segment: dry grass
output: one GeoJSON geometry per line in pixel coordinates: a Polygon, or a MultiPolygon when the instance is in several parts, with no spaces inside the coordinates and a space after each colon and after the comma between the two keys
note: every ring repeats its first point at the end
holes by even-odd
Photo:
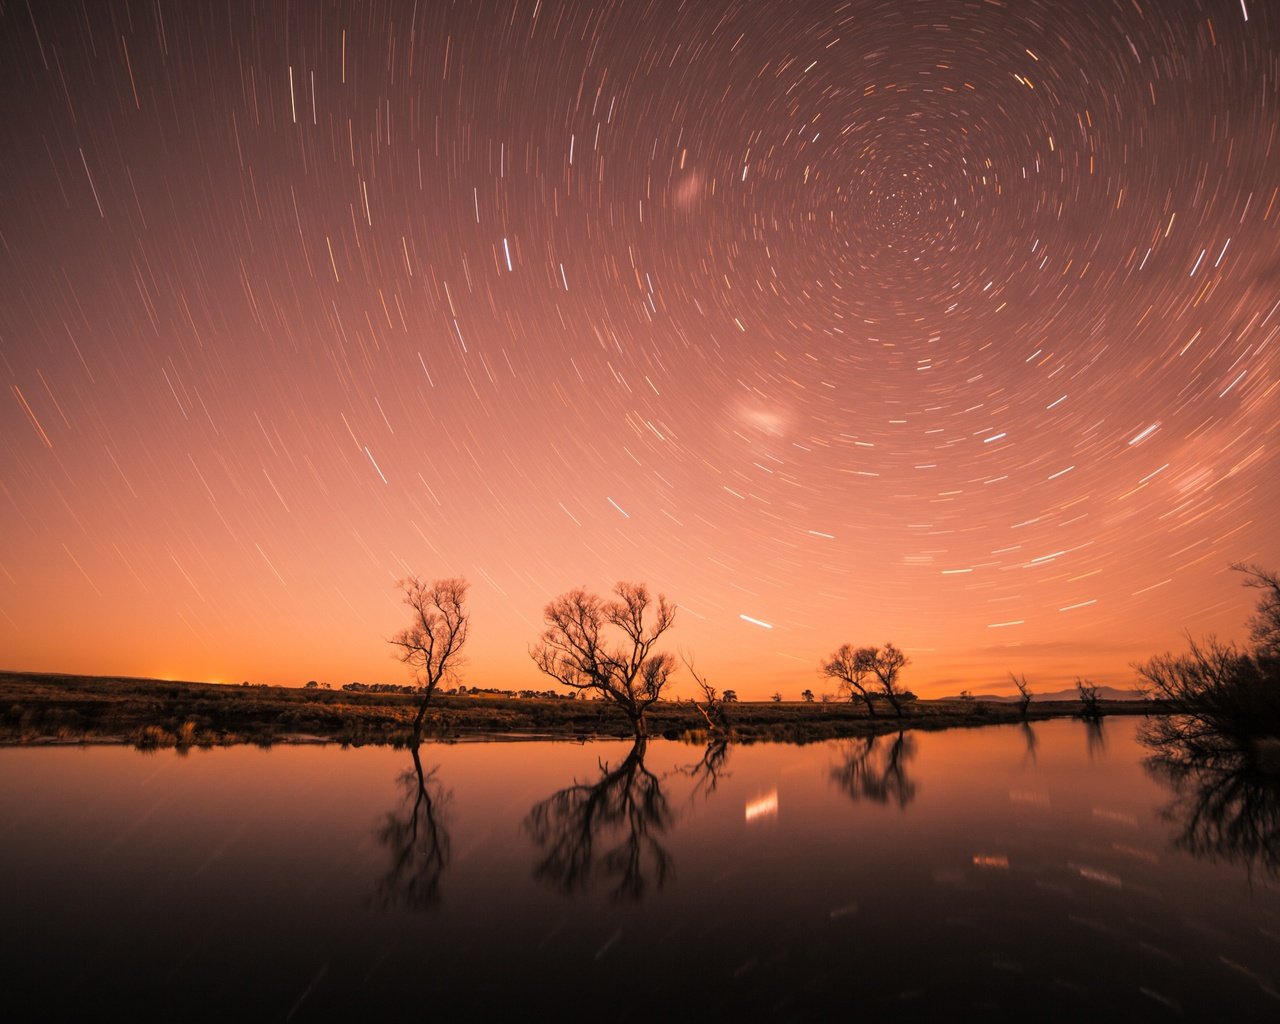
{"type": "MultiPolygon", "coordinates": [[[[0,672],[0,744],[125,742],[147,749],[255,743],[336,742],[351,745],[409,743],[418,698],[414,695],[280,687],[232,686],[139,679],[0,672]]],[[[908,705],[903,720],[885,712],[872,719],[860,703],[744,702],[725,705],[732,741],[765,741],[806,742],[895,731],[900,727],[934,729],[1020,721],[1018,704],[919,700],[908,705]]],[[[442,739],[554,736],[578,738],[628,736],[631,730],[625,716],[606,702],[482,695],[436,695],[428,715],[427,734],[442,739]]],[[[650,734],[675,738],[705,728],[705,720],[689,701],[657,703],[649,712],[650,734]]],[[[1032,720],[1079,714],[1077,701],[1032,703],[1028,716],[1032,720]]],[[[1104,714],[1140,714],[1161,710],[1151,704],[1103,701],[1104,714]]]]}

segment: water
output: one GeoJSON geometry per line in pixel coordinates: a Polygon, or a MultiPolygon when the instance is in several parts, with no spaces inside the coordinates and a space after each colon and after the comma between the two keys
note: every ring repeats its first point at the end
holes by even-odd
{"type": "Polygon", "coordinates": [[[0,750],[0,876],[4,881],[0,958],[7,1015],[66,1018],[110,1008],[137,1018],[307,1020],[384,1011],[478,1017],[513,1011],[624,1019],[740,1013],[794,1020],[841,1016],[998,1016],[1271,1019],[1280,1009],[1280,894],[1266,845],[1228,839],[1231,828],[1188,833],[1169,786],[1144,768],[1134,719],[1110,719],[1099,732],[1074,721],[934,733],[808,746],[758,745],[720,751],[656,740],[629,761],[630,744],[512,743],[422,747],[422,787],[409,751],[323,747],[242,748],[146,754],[115,747],[0,750]]]}

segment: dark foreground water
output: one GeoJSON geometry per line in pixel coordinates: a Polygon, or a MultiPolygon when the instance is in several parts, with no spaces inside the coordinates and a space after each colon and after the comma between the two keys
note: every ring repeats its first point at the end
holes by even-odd
{"type": "Polygon", "coordinates": [[[714,1018],[979,1018],[1280,1019],[1280,904],[1275,853],[1255,825],[1276,807],[1208,806],[1195,789],[1180,796],[1144,768],[1134,719],[1115,719],[1098,730],[1068,721],[813,745],[713,749],[652,740],[641,760],[624,744],[515,743],[423,746],[419,769],[408,751],[308,747],[143,753],[123,748],[0,749],[0,973],[6,1018],[122,1015],[127,1019],[321,1019],[392,1012],[399,1017],[491,1017],[495,1011],[607,1019],[714,1018]]]}

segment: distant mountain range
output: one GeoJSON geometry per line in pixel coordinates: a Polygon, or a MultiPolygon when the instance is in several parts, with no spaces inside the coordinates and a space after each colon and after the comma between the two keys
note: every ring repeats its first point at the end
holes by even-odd
{"type": "MultiPolygon", "coordinates": [[[[1119,701],[1135,701],[1143,699],[1142,692],[1132,689],[1123,689],[1107,686],[1098,686],[1099,699],[1119,701]]],[[[1033,691],[1032,702],[1047,701],[1072,701],[1080,699],[1076,687],[1045,693],[1033,691]]],[[[1017,703],[1021,698],[1016,694],[974,694],[974,700],[981,701],[1007,703],[1017,703]]],[[[958,700],[960,696],[954,695],[943,699],[958,700]]]]}

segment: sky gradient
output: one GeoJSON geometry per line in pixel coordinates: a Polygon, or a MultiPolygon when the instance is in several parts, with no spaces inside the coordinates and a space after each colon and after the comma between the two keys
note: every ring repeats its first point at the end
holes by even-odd
{"type": "Polygon", "coordinates": [[[1253,598],[1229,562],[1280,563],[1280,9],[1254,0],[852,0],[848,2],[184,3],[7,3],[0,10],[4,114],[0,126],[0,668],[281,683],[409,682],[385,640],[408,621],[394,582],[408,573],[469,579],[472,632],[463,681],[484,687],[548,687],[528,657],[547,600],[573,587],[644,581],[680,606],[671,638],[714,683],[751,697],[825,690],[816,666],[838,644],[895,642],[912,658],[901,680],[923,696],[998,690],[1010,669],[1049,691],[1082,676],[1127,686],[1131,661],[1180,644],[1183,630],[1238,638],[1253,598]]]}

